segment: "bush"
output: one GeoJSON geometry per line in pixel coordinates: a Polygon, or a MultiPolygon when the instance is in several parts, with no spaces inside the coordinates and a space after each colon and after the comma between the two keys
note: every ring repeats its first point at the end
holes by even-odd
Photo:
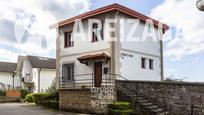
{"type": "Polygon", "coordinates": [[[21,94],[21,98],[24,99],[25,99],[25,98],[29,92],[27,91],[29,90],[24,89],[20,89],[21,94]]]}
{"type": "Polygon", "coordinates": [[[42,105],[46,100],[50,100],[52,96],[50,95],[52,94],[46,93],[34,93],[32,97],[34,103],[36,103],[38,105],[42,105]]]}
{"type": "Polygon", "coordinates": [[[32,100],[33,96],[33,94],[27,94],[25,98],[25,102],[27,102],[29,103],[33,102],[33,98],[32,100]]]}
{"type": "Polygon", "coordinates": [[[133,111],[130,103],[128,102],[114,102],[114,103],[109,105],[108,107],[108,111],[110,115],[128,115],[132,113],[133,113],[133,111]]]}
{"type": "Polygon", "coordinates": [[[5,91],[1,90],[0,91],[0,96],[5,96],[6,95],[5,91]]]}
{"type": "Polygon", "coordinates": [[[44,106],[50,107],[56,109],[60,108],[59,107],[59,102],[56,100],[48,100],[44,102],[44,106]]]}
{"type": "Polygon", "coordinates": [[[57,88],[55,79],[54,79],[51,84],[46,91],[47,93],[54,94],[57,92],[57,88]]]}

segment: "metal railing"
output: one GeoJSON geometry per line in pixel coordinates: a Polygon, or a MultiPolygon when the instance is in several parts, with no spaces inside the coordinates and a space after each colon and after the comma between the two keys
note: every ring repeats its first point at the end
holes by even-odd
{"type": "Polygon", "coordinates": [[[107,86],[115,87],[115,80],[121,76],[116,74],[112,74],[108,73],[108,74],[103,73],[101,77],[102,78],[95,78],[95,74],[87,74],[75,75],[70,79],[64,77],[60,77],[59,80],[59,88],[62,89],[79,89],[84,88],[101,87],[109,87],[107,86]]]}
{"type": "Polygon", "coordinates": [[[0,82],[0,90],[1,90],[5,91],[6,89],[5,84],[0,82]]]}
{"type": "Polygon", "coordinates": [[[13,89],[13,87],[9,84],[5,84],[0,82],[0,90],[4,91],[13,89]]]}
{"type": "Polygon", "coordinates": [[[33,82],[33,77],[31,76],[27,76],[23,77],[23,82],[33,82]]]}

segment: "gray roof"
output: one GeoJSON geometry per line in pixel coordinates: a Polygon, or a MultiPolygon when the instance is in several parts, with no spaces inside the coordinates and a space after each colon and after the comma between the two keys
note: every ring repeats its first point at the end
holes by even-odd
{"type": "Polygon", "coordinates": [[[32,56],[27,56],[31,64],[32,68],[39,68],[52,69],[56,69],[56,59],[44,57],[32,56]]]}
{"type": "Polygon", "coordinates": [[[5,72],[12,73],[16,71],[16,68],[17,64],[16,63],[4,62],[0,62],[0,72],[5,72]]]}

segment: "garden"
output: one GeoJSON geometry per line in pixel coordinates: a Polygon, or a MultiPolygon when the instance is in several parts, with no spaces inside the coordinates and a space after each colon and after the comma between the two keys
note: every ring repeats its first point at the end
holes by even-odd
{"type": "Polygon", "coordinates": [[[23,95],[21,95],[24,100],[24,102],[31,103],[36,103],[34,104],[44,106],[56,109],[60,108],[59,107],[59,94],[56,88],[56,84],[57,83],[53,82],[50,87],[49,87],[45,93],[30,93],[30,94],[24,90],[25,91],[21,91],[21,94],[23,95]]]}

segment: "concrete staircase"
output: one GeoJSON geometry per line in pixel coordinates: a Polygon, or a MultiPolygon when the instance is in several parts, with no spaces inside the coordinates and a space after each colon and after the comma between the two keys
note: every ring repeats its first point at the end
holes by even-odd
{"type": "Polygon", "coordinates": [[[134,107],[136,113],[137,112],[138,112],[142,114],[142,115],[146,114],[144,115],[169,115],[169,112],[166,110],[164,109],[166,108],[155,102],[155,103],[153,102],[156,100],[152,100],[148,98],[148,97],[136,92],[133,87],[131,90],[129,87],[118,85],[116,85],[118,95],[122,96],[124,98],[121,100],[119,98],[119,101],[125,101],[131,102],[134,107]]]}

